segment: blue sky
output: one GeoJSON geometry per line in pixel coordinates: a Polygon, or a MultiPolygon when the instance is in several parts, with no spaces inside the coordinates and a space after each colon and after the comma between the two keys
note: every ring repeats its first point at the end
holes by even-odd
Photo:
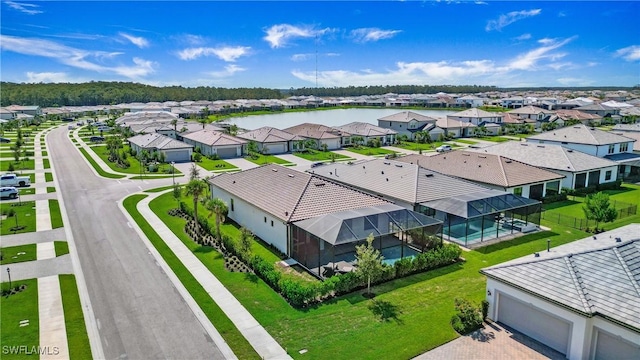
{"type": "Polygon", "coordinates": [[[154,85],[291,88],[322,86],[327,87],[410,84],[421,85],[494,85],[502,87],[529,86],[632,86],[640,83],[640,2],[606,1],[458,1],[309,1],[299,2],[199,1],[187,2],[116,1],[106,2],[1,0],[1,80],[15,82],[131,81],[154,85]]]}

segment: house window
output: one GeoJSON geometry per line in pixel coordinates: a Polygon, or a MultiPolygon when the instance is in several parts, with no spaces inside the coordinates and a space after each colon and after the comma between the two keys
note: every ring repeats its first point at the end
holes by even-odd
{"type": "Polygon", "coordinates": [[[607,181],[611,180],[612,176],[612,171],[610,170],[605,172],[605,181],[607,181]]]}
{"type": "Polygon", "coordinates": [[[620,152],[626,152],[628,151],[628,147],[629,143],[621,143],[620,146],[620,152]]]}
{"type": "Polygon", "coordinates": [[[523,189],[522,187],[518,187],[513,189],[513,194],[518,196],[522,196],[523,189]]]}
{"type": "Polygon", "coordinates": [[[264,218],[264,221],[266,224],[267,220],[266,215],[264,218]]]}
{"type": "Polygon", "coordinates": [[[234,199],[230,199],[230,205],[231,211],[234,211],[234,199]]]}
{"type": "Polygon", "coordinates": [[[615,150],[615,146],[616,145],[613,144],[609,145],[608,152],[608,154],[613,154],[615,150]]]}
{"type": "Polygon", "coordinates": [[[271,221],[271,227],[275,226],[274,225],[274,221],[272,219],[271,221]]]}
{"type": "Polygon", "coordinates": [[[392,122],[389,122],[389,126],[392,126],[392,122]]]}

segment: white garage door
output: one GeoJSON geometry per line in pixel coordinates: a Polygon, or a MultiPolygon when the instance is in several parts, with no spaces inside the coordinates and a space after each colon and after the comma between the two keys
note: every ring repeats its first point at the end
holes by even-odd
{"type": "Polygon", "coordinates": [[[564,354],[567,354],[571,330],[570,323],[549,314],[535,307],[503,294],[499,294],[498,309],[498,321],[564,354]]]}
{"type": "Polygon", "coordinates": [[[633,344],[615,336],[596,328],[597,330],[597,342],[596,340],[594,359],[597,360],[635,360],[640,359],[640,344],[633,344]]]}
{"type": "Polygon", "coordinates": [[[190,157],[189,150],[176,150],[172,151],[169,151],[165,152],[166,156],[166,162],[171,162],[173,161],[178,162],[186,162],[190,161],[190,157]]]}
{"type": "Polygon", "coordinates": [[[286,144],[278,143],[270,143],[265,145],[267,148],[269,154],[278,154],[285,153],[286,151],[286,144]]]}
{"type": "Polygon", "coordinates": [[[237,152],[237,148],[233,147],[231,148],[217,148],[217,153],[220,158],[233,158],[238,157],[237,152]]]}

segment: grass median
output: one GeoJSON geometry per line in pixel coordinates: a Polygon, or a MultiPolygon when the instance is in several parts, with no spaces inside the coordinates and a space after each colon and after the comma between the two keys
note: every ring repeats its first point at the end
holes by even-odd
{"type": "Polygon", "coordinates": [[[69,358],[72,360],[77,360],[92,359],[92,355],[88,336],[87,332],[76,282],[74,275],[60,275],[59,278],[62,298],[69,352],[69,358]]]}
{"type": "Polygon", "coordinates": [[[62,218],[59,204],[58,200],[52,199],[49,200],[49,208],[51,220],[51,224],[53,229],[59,228],[64,226],[62,218]]]}
{"type": "Polygon", "coordinates": [[[79,150],[99,175],[106,178],[116,179],[120,179],[125,177],[125,175],[109,173],[104,171],[95,161],[88,153],[85,149],[81,148],[79,148],[79,150]]]}
{"type": "MultiPolygon", "coordinates": [[[[12,287],[26,284],[26,289],[13,295],[0,297],[0,314],[2,319],[0,327],[0,341],[3,350],[2,357],[3,360],[14,359],[32,359],[38,357],[26,354],[24,350],[20,353],[16,348],[19,346],[27,346],[28,350],[39,345],[39,323],[38,292],[37,279],[28,279],[30,280],[12,281],[12,287]],[[22,324],[29,324],[21,327],[22,324]]],[[[10,285],[6,282],[2,284],[2,289],[8,289],[10,285]]]]}
{"type": "Polygon", "coordinates": [[[235,326],[213,300],[195,278],[138,211],[136,207],[137,203],[148,195],[132,195],[124,200],[123,205],[144,233],[197,303],[205,314],[228,344],[239,359],[259,359],[258,355],[235,326]]]}

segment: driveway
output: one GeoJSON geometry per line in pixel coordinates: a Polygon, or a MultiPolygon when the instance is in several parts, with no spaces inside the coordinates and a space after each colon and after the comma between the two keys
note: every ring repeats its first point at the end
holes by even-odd
{"type": "Polygon", "coordinates": [[[235,158],[231,159],[225,159],[223,160],[237,167],[241,170],[246,170],[254,168],[260,166],[256,164],[243,158],[235,158]]]}
{"type": "Polygon", "coordinates": [[[303,172],[311,168],[312,161],[307,160],[299,157],[292,154],[280,154],[275,156],[277,156],[277,157],[292,163],[296,164],[295,169],[303,172]]]}
{"type": "Polygon", "coordinates": [[[558,352],[510,328],[506,327],[501,324],[491,322],[485,324],[485,328],[476,331],[468,335],[461,337],[414,358],[414,360],[466,359],[526,359],[530,360],[541,359],[565,359],[566,357],[558,352]]]}

